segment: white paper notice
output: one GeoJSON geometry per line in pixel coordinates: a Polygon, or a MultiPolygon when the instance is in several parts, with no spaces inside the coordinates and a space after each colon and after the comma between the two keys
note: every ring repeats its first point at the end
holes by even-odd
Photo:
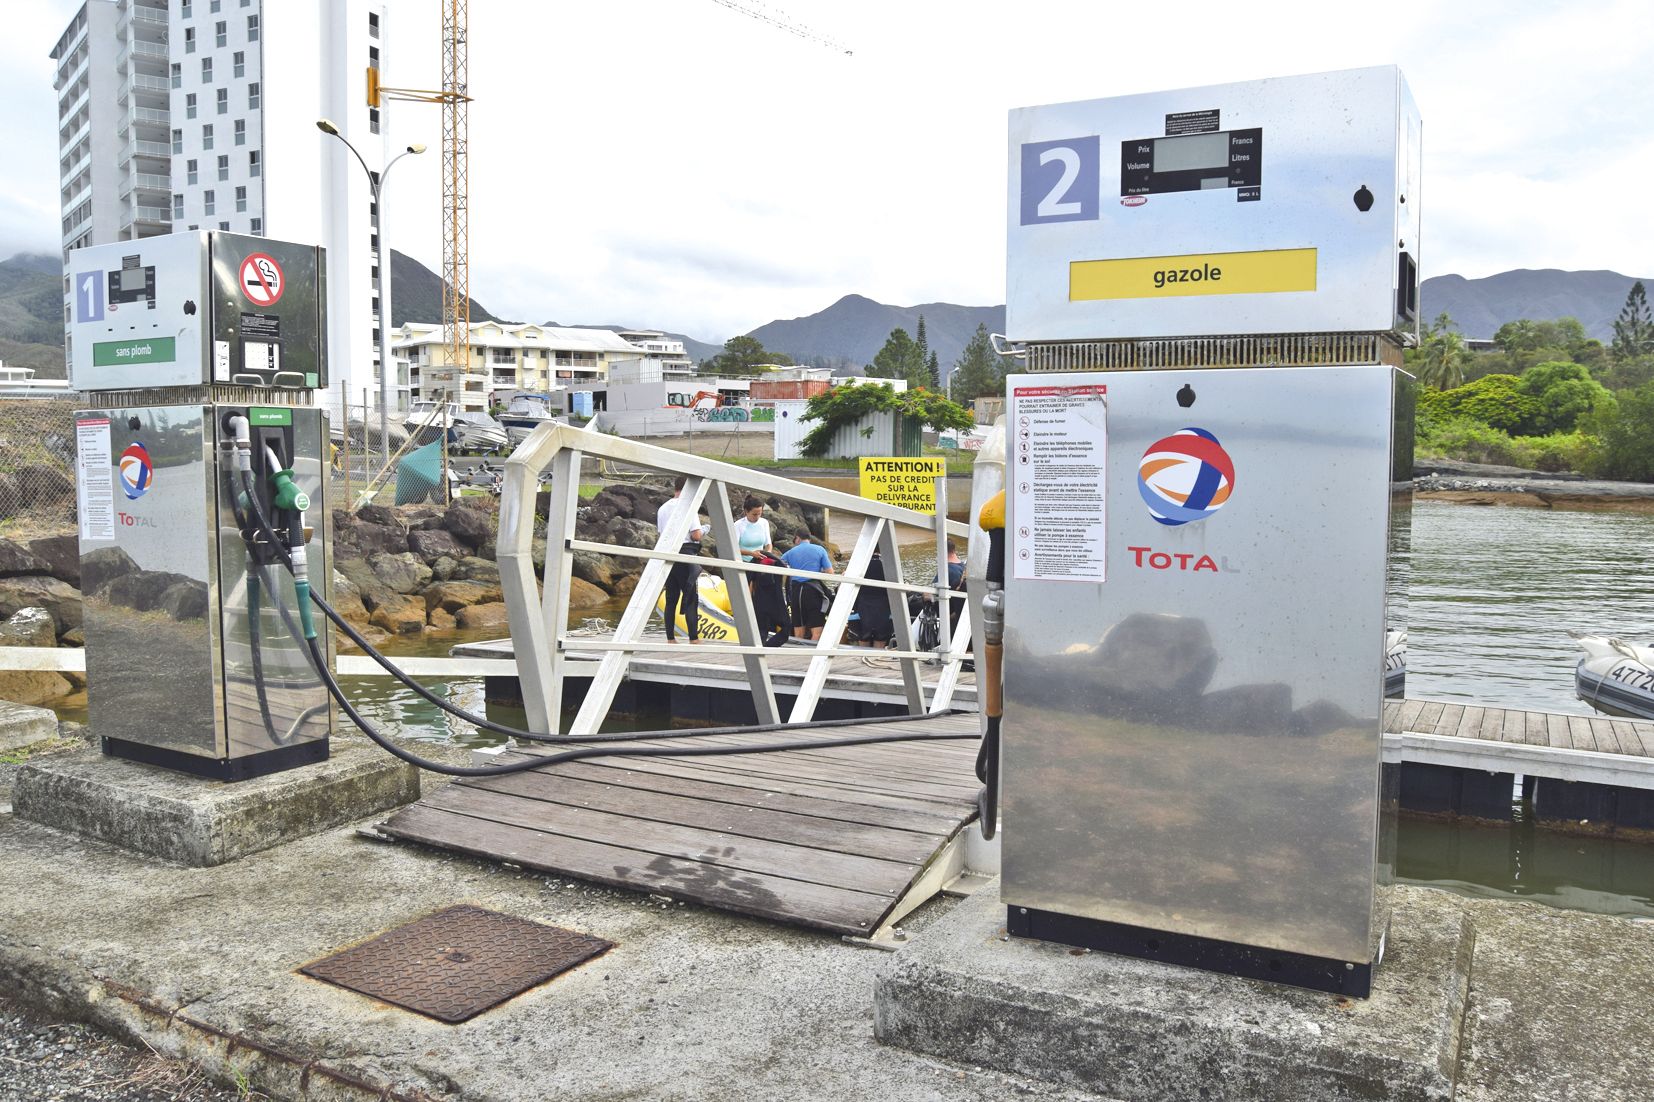
{"type": "Polygon", "coordinates": [[[1012,387],[1010,417],[1012,516],[1011,551],[1016,579],[1103,582],[1105,574],[1106,409],[1106,385],[1067,386],[1021,385],[1012,387]]]}
{"type": "Polygon", "coordinates": [[[100,540],[107,541],[115,539],[110,421],[106,418],[88,418],[77,421],[76,430],[78,463],[77,478],[77,497],[81,541],[100,540]]]}

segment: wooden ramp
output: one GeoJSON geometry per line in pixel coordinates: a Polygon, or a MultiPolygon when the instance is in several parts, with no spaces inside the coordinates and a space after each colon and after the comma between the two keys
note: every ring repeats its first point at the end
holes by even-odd
{"type": "MultiPolygon", "coordinates": [[[[962,828],[976,817],[975,737],[965,739],[696,758],[598,758],[497,778],[457,780],[397,814],[377,828],[385,835],[549,872],[849,935],[873,937],[958,877],[963,869],[962,828]]],[[[888,734],[975,734],[979,723],[974,713],[721,734],[657,745],[747,745],[888,734]]]]}

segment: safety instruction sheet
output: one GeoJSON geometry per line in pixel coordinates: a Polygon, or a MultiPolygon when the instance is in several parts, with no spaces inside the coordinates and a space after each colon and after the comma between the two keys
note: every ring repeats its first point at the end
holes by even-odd
{"type": "Polygon", "coordinates": [[[76,424],[77,462],[77,500],[81,540],[114,540],[113,474],[110,422],[107,417],[80,419],[76,424]]]}
{"type": "Polygon", "coordinates": [[[1011,537],[1009,542],[1014,576],[1018,579],[1096,582],[1105,581],[1106,515],[1107,388],[1104,384],[1068,385],[1024,384],[1019,378],[1010,385],[1008,482],[1011,493],[1011,537]]]}

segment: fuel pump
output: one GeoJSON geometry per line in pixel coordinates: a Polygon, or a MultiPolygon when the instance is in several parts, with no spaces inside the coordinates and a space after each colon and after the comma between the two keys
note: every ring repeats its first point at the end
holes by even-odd
{"type": "Polygon", "coordinates": [[[1006,331],[1023,364],[1007,381],[1002,605],[1003,609],[1002,889],[1009,933],[1364,997],[1384,948],[1390,810],[1381,797],[1381,711],[1386,665],[1397,665],[1404,591],[1390,576],[1386,548],[1405,538],[1410,505],[1411,399],[1401,351],[1417,339],[1420,117],[1398,69],[1378,67],[1019,109],[1010,114],[1006,331]]]}

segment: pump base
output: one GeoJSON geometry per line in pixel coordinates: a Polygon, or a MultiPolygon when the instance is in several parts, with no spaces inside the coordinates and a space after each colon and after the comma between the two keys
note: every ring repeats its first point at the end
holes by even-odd
{"type": "Polygon", "coordinates": [[[1014,937],[1048,941],[1169,964],[1365,999],[1371,994],[1373,963],[1350,962],[1138,927],[1130,925],[1015,906],[1007,906],[1007,932],[1014,937]]]}
{"type": "Polygon", "coordinates": [[[161,767],[196,776],[229,782],[247,780],[327,760],[329,756],[329,742],[327,738],[315,739],[255,754],[229,759],[215,759],[111,737],[101,739],[104,755],[161,767]]]}

